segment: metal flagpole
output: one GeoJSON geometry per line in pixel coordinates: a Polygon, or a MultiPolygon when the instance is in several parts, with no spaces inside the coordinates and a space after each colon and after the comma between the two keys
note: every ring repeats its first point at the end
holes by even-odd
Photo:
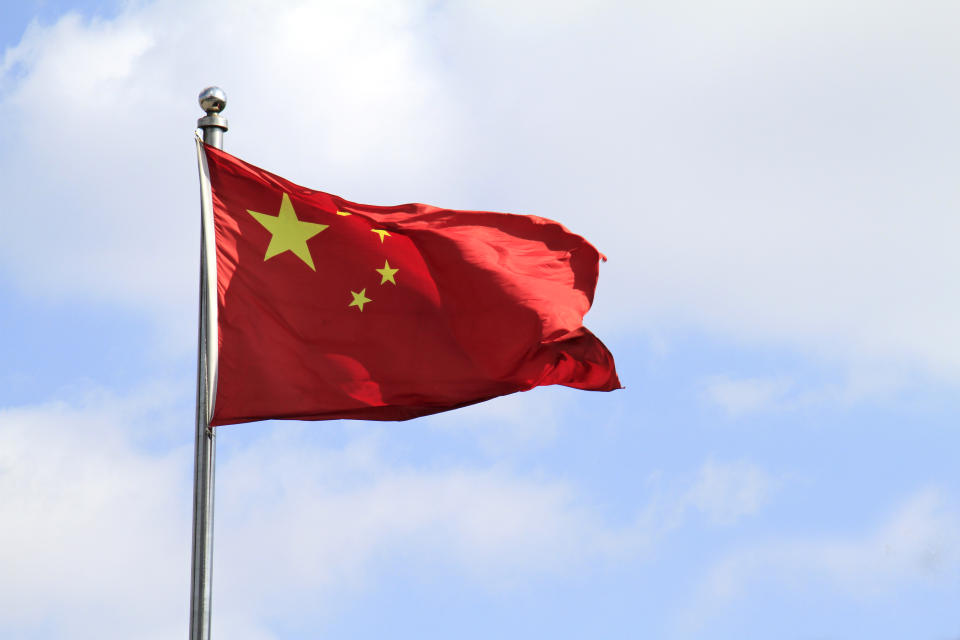
{"type": "MultiPolygon", "coordinates": [[[[201,203],[201,260],[198,347],[198,361],[193,515],[193,535],[190,619],[190,640],[210,640],[215,449],[215,429],[209,425],[216,382],[217,345],[215,252],[211,193],[205,155],[198,143],[198,158],[200,165],[201,203]]],[[[227,120],[218,114],[226,107],[226,94],[219,87],[208,87],[199,94],[199,102],[206,115],[198,120],[198,127],[203,130],[203,142],[221,150],[223,134],[227,129],[227,120]]]]}

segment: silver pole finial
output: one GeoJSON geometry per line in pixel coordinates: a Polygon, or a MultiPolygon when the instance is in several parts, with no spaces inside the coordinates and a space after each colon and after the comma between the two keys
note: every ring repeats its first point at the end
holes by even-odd
{"type": "Polygon", "coordinates": [[[219,114],[226,108],[227,98],[225,93],[220,87],[210,86],[199,93],[198,100],[200,106],[207,114],[198,120],[197,126],[202,129],[204,133],[203,138],[205,143],[218,149],[222,149],[223,132],[228,130],[228,120],[219,114]]]}

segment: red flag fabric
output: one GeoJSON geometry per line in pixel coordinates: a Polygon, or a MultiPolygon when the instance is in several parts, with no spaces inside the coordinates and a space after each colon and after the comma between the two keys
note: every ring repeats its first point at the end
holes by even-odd
{"type": "Polygon", "coordinates": [[[620,388],[611,353],[581,322],[594,297],[600,255],[589,242],[555,222],[532,216],[476,211],[454,211],[415,203],[388,207],[359,204],[297,185],[207,145],[205,149],[213,197],[218,305],[218,366],[212,426],[268,419],[332,419],[403,420],[456,408],[536,386],[558,384],[582,389],[607,391],[620,388]]]}

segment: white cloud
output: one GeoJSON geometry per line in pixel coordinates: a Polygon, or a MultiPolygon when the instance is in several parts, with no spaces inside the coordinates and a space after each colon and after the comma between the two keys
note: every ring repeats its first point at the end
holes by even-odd
{"type": "Polygon", "coordinates": [[[812,407],[837,406],[848,406],[868,399],[888,397],[907,388],[916,389],[930,388],[933,378],[910,368],[896,367],[888,364],[869,367],[860,365],[849,366],[839,379],[827,381],[814,386],[803,386],[791,376],[783,375],[739,378],[725,375],[710,376],[704,383],[704,395],[706,400],[718,406],[731,418],[739,418],[750,414],[777,411],[787,411],[812,407]]]}
{"type": "MultiPolygon", "coordinates": [[[[691,483],[656,484],[634,493],[635,516],[614,525],[573,485],[541,474],[520,475],[500,463],[487,467],[426,463],[411,466],[386,453],[383,433],[372,426],[350,430],[345,444],[334,447],[312,444],[295,424],[262,425],[245,436],[222,430],[218,463],[215,538],[215,626],[253,640],[272,637],[268,620],[278,615],[310,619],[313,626],[338,613],[339,607],[377,582],[388,558],[400,558],[420,576],[449,569],[489,590],[513,589],[543,575],[561,577],[594,565],[644,559],[672,530],[698,524],[690,516],[702,512],[711,524],[729,525],[760,510],[776,483],[756,465],[707,460],[691,483]]],[[[171,424],[190,425],[190,417],[159,384],[124,398],[89,389],[72,402],[0,410],[0,561],[5,578],[0,584],[0,629],[12,634],[46,629],[50,637],[91,638],[156,638],[182,633],[186,625],[189,565],[192,438],[170,439],[171,424]]]]}
{"type": "Polygon", "coordinates": [[[869,367],[874,361],[916,366],[956,381],[960,375],[960,348],[951,347],[960,312],[950,276],[960,265],[950,239],[960,234],[950,131],[960,92],[949,80],[959,45],[949,30],[958,9],[941,3],[840,2],[693,4],[600,2],[551,4],[550,21],[529,3],[254,2],[130,3],[115,19],[91,21],[73,14],[50,27],[35,27],[3,57],[0,116],[7,125],[0,160],[0,182],[9,208],[0,261],[20,284],[48,294],[92,296],[161,311],[178,336],[190,336],[196,274],[196,181],[188,135],[198,114],[193,97],[205,84],[220,83],[229,93],[227,148],[302,183],[372,202],[424,200],[452,206],[517,210],[555,217],[593,240],[609,257],[593,322],[638,330],[685,326],[768,345],[773,340],[832,361],[869,367]],[[43,225],[43,251],[32,241],[38,219],[43,225]]]}
{"type": "Polygon", "coordinates": [[[751,378],[735,379],[723,376],[717,376],[707,382],[706,392],[708,399],[722,407],[727,413],[733,416],[775,408],[781,405],[785,395],[790,390],[791,384],[788,380],[776,378],[751,378]]]}
{"type": "Polygon", "coordinates": [[[684,625],[706,624],[710,618],[744,598],[754,589],[783,589],[791,591],[810,587],[853,599],[873,599],[917,585],[956,580],[956,573],[960,566],[960,513],[941,491],[932,488],[920,491],[903,502],[881,523],[873,529],[854,534],[787,538],[754,545],[731,552],[715,564],[704,579],[694,599],[693,607],[682,614],[684,625]]]}
{"type": "MultiPolygon", "coordinates": [[[[692,484],[636,491],[635,517],[614,525],[580,491],[566,482],[539,474],[520,475],[500,463],[487,467],[426,463],[410,466],[387,454],[378,429],[351,430],[344,445],[329,448],[305,440],[295,424],[261,425],[245,437],[222,430],[218,463],[214,579],[216,628],[237,638],[272,638],[269,621],[279,614],[317,626],[378,580],[386,562],[398,558],[420,576],[451,570],[488,590],[513,589],[539,577],[572,575],[586,567],[645,558],[669,532],[693,522],[690,514],[702,512],[713,522],[728,524],[759,509],[769,493],[769,477],[751,464],[708,461],[692,484]]],[[[186,626],[189,566],[192,437],[170,441],[171,424],[190,425],[190,414],[159,384],[125,398],[87,389],[74,401],[0,410],[0,567],[0,627],[7,635],[45,630],[47,637],[92,638],[158,638],[181,634],[186,626]]]]}
{"type": "Polygon", "coordinates": [[[570,395],[576,393],[569,389],[542,388],[530,393],[520,392],[449,412],[438,414],[425,419],[425,423],[443,434],[468,434],[474,437],[478,445],[487,453],[500,454],[522,449],[541,446],[553,440],[565,411],[569,409],[573,401],[570,395]]]}
{"type": "Polygon", "coordinates": [[[76,408],[61,403],[0,411],[0,566],[4,567],[4,579],[0,583],[0,627],[16,637],[18,629],[58,628],[55,637],[91,638],[110,637],[139,637],[133,629],[152,629],[161,635],[184,632],[182,594],[189,569],[189,508],[182,496],[188,495],[187,473],[188,451],[176,449],[160,454],[146,452],[131,442],[138,423],[156,409],[151,397],[123,400],[93,395],[76,408]]]}
{"type": "Polygon", "coordinates": [[[699,473],[698,480],[686,495],[686,502],[708,516],[709,520],[715,524],[730,525],[745,517],[755,514],[766,504],[780,482],[757,466],[746,462],[720,463],[711,459],[705,462],[699,473]]]}
{"type": "Polygon", "coordinates": [[[498,464],[489,468],[423,464],[414,467],[388,462],[377,435],[359,435],[342,449],[326,450],[300,444],[284,430],[266,434],[221,467],[218,489],[218,556],[215,571],[222,586],[218,601],[229,607],[245,606],[248,610],[293,613],[302,602],[353,595],[376,579],[379,561],[399,557],[420,579],[439,567],[452,568],[492,590],[511,589],[539,575],[566,575],[588,565],[645,554],[666,530],[655,516],[658,506],[638,504],[637,516],[625,526],[611,525],[569,484],[537,474],[534,478],[518,475],[498,464]]]}
{"type": "MultiPolygon", "coordinates": [[[[340,449],[304,446],[293,425],[285,424],[240,447],[221,448],[218,473],[215,555],[216,628],[234,638],[273,638],[265,621],[280,610],[301,618],[317,608],[295,606],[323,592],[336,607],[334,596],[353,593],[377,577],[378,561],[386,550],[419,558],[421,570],[446,563],[491,586],[506,585],[543,572],[567,571],[569,563],[625,552],[637,537],[635,531],[608,529],[564,484],[544,479],[525,479],[497,469],[451,468],[420,470],[387,463],[374,437],[359,437],[340,449]]],[[[60,403],[0,411],[0,564],[5,569],[0,591],[0,627],[6,634],[44,630],[53,638],[151,638],[181,635],[187,626],[192,446],[187,441],[173,448],[146,448],[136,443],[153,429],[167,429],[156,421],[158,403],[151,389],[130,399],[90,392],[76,406],[60,403]]]]}

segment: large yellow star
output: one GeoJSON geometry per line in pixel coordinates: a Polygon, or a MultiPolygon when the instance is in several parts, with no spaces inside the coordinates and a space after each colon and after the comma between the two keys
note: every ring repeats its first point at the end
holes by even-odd
{"type": "Polygon", "coordinates": [[[316,270],[306,241],[330,226],[321,224],[302,221],[297,218],[287,192],[283,194],[278,216],[272,216],[249,210],[247,212],[273,235],[265,254],[264,261],[269,259],[286,251],[291,251],[313,270],[316,270]]]}
{"type": "Polygon", "coordinates": [[[391,268],[387,260],[385,260],[384,268],[375,270],[382,276],[381,285],[387,282],[390,282],[396,285],[395,281],[394,276],[399,270],[398,268],[391,268]]]}
{"type": "Polygon", "coordinates": [[[363,309],[363,305],[371,301],[371,300],[365,296],[365,288],[358,292],[360,293],[351,291],[351,295],[353,296],[353,301],[347,306],[350,307],[357,306],[362,313],[363,309]]]}

